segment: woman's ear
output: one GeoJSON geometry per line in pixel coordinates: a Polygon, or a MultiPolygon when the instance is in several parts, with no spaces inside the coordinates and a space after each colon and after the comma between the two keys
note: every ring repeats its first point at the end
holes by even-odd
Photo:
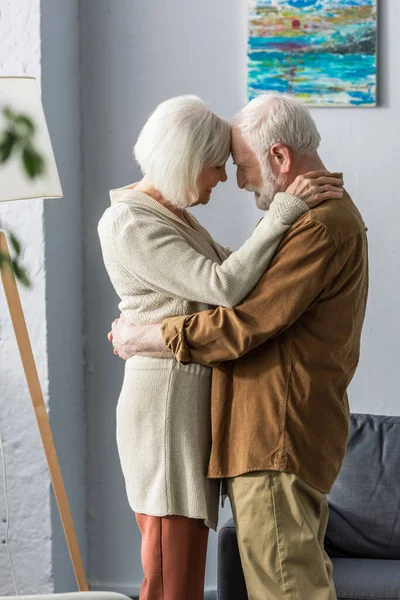
{"type": "Polygon", "coordinates": [[[286,145],[279,143],[275,143],[270,149],[271,166],[272,165],[275,171],[275,168],[280,174],[285,174],[289,173],[292,163],[292,155],[290,149],[286,145]]]}

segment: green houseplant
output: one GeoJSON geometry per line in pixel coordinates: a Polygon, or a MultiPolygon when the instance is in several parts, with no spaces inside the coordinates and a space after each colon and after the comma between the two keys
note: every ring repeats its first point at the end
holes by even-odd
{"type": "MultiPolygon", "coordinates": [[[[4,130],[0,132],[0,168],[4,164],[14,155],[19,156],[24,173],[32,180],[41,176],[45,170],[45,163],[43,158],[39,152],[35,149],[34,144],[35,126],[31,119],[23,114],[17,113],[7,106],[3,112],[6,124],[4,130]]],[[[26,287],[30,287],[30,281],[26,270],[21,261],[22,253],[22,246],[15,233],[11,231],[0,222],[0,228],[7,233],[11,244],[11,255],[8,256],[0,251],[0,271],[5,268],[11,269],[18,281],[26,287]]]]}

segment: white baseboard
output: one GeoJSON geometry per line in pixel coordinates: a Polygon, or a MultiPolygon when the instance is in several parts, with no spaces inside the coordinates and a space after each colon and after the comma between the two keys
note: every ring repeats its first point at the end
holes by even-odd
{"type": "Polygon", "coordinates": [[[140,589],[140,584],[134,585],[127,583],[94,582],[90,582],[89,586],[91,591],[110,591],[118,593],[123,594],[129,597],[139,597],[140,589]]]}
{"type": "MultiPolygon", "coordinates": [[[[119,593],[127,596],[131,598],[134,597],[139,597],[140,589],[140,584],[136,585],[125,583],[96,582],[90,582],[89,586],[91,591],[109,591],[119,593]]],[[[204,592],[214,591],[216,589],[207,587],[204,592]]]]}

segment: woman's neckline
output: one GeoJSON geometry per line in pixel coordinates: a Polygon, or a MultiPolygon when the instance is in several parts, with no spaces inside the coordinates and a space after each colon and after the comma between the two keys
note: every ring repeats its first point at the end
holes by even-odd
{"type": "Polygon", "coordinates": [[[181,209],[171,210],[170,205],[166,202],[164,202],[157,198],[146,190],[146,188],[142,189],[140,188],[138,183],[134,183],[127,189],[131,189],[136,192],[143,194],[167,210],[173,215],[184,223],[188,226],[194,229],[194,228],[188,217],[188,213],[185,209],[181,209]]]}

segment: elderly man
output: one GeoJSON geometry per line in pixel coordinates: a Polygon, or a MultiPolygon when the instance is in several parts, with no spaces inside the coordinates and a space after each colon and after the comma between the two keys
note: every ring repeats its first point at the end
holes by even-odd
{"type": "MultiPolygon", "coordinates": [[[[366,227],[350,196],[346,192],[342,200],[324,203],[303,216],[285,235],[270,266],[249,296],[236,308],[216,308],[202,313],[168,319],[161,324],[138,328],[122,319],[114,322],[109,338],[122,358],[149,352],[173,352],[179,361],[213,366],[212,399],[212,424],[213,440],[208,477],[225,479],[237,529],[239,547],[249,598],[253,600],[334,600],[336,596],[332,576],[332,565],[323,547],[328,515],[326,495],[337,477],[345,452],[349,423],[349,408],[346,390],[358,364],[361,331],[365,313],[368,285],[368,267],[366,227]]],[[[325,168],[317,152],[320,137],[308,110],[291,97],[271,93],[253,100],[236,116],[232,137],[232,155],[237,168],[237,181],[240,188],[254,191],[259,209],[267,209],[276,191],[283,191],[300,174],[325,168]]]]}

